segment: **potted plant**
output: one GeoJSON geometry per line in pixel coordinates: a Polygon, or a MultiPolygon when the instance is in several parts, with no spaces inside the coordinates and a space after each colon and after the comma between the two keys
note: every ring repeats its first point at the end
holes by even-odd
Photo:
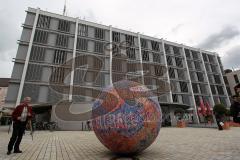
{"type": "Polygon", "coordinates": [[[228,112],[226,108],[223,104],[216,104],[213,109],[215,117],[216,117],[216,120],[219,127],[219,130],[226,129],[224,130],[229,129],[230,129],[229,123],[227,121],[227,114],[228,112]]]}

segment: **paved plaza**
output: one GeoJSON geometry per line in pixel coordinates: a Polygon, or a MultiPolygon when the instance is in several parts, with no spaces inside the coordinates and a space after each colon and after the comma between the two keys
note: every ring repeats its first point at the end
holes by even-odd
{"type": "Polygon", "coordinates": [[[8,156],[6,154],[6,148],[10,135],[8,135],[6,128],[0,130],[0,159],[9,160],[36,160],[34,159],[43,160],[93,160],[128,160],[132,159],[137,160],[153,160],[157,159],[162,160],[240,160],[240,128],[236,128],[232,127],[231,130],[221,131],[211,128],[162,128],[158,137],[154,143],[147,149],[139,155],[132,157],[118,157],[109,151],[98,141],[93,132],[83,131],[57,131],[53,132],[45,131],[39,131],[35,132],[33,141],[27,130],[21,145],[22,154],[12,154],[8,156]]]}

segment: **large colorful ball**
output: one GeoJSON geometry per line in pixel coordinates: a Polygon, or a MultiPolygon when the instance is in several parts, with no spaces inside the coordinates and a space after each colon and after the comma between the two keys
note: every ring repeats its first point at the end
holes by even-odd
{"type": "Polygon", "coordinates": [[[104,89],[98,98],[94,103],[92,113],[93,119],[92,123],[95,134],[102,144],[110,150],[116,153],[121,154],[132,154],[137,153],[142,151],[151,145],[157,137],[160,130],[162,119],[162,114],[161,109],[159,103],[149,89],[139,83],[126,80],[121,80],[123,81],[116,82],[111,86],[104,89]]]}

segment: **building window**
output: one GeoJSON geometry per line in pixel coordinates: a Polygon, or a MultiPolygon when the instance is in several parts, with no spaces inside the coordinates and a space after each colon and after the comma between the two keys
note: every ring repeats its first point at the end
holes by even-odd
{"type": "Polygon", "coordinates": [[[37,26],[37,27],[42,28],[47,28],[48,29],[50,25],[50,23],[51,17],[42,15],[40,15],[38,19],[37,26]]]}
{"type": "Polygon", "coordinates": [[[113,56],[117,56],[120,55],[121,51],[120,47],[116,44],[113,43],[112,46],[112,52],[113,56]]]}
{"type": "Polygon", "coordinates": [[[210,63],[215,63],[214,56],[212,55],[207,55],[210,63]]]}
{"type": "Polygon", "coordinates": [[[239,80],[237,75],[234,75],[234,79],[237,84],[239,83],[239,80]]]}
{"type": "Polygon", "coordinates": [[[194,95],[196,105],[199,106],[200,104],[200,97],[196,95],[195,97],[194,95]]]}
{"type": "Polygon", "coordinates": [[[151,41],[152,50],[157,52],[160,51],[160,47],[158,42],[154,41],[151,41]]]}
{"type": "Polygon", "coordinates": [[[62,50],[55,50],[53,62],[55,64],[62,64],[66,62],[67,54],[67,52],[62,50]]]}
{"type": "Polygon", "coordinates": [[[215,83],[220,84],[221,84],[221,80],[219,75],[214,75],[214,77],[215,83]]]}
{"type": "Polygon", "coordinates": [[[194,93],[199,93],[198,84],[196,83],[192,83],[192,88],[194,93]]]}
{"type": "Polygon", "coordinates": [[[173,50],[175,55],[181,55],[180,48],[179,47],[175,47],[174,45],[173,50]]]}
{"type": "Polygon", "coordinates": [[[198,80],[198,81],[203,82],[204,82],[204,78],[203,73],[200,72],[196,72],[198,80]]]}
{"type": "Polygon", "coordinates": [[[136,57],[135,52],[135,48],[133,48],[129,47],[128,49],[127,47],[126,54],[127,52],[127,57],[130,59],[135,59],[136,57]]]}
{"type": "Polygon", "coordinates": [[[34,42],[39,43],[41,43],[46,44],[48,39],[48,32],[40,30],[36,30],[35,33],[34,38],[34,42]]]}
{"type": "Polygon", "coordinates": [[[180,86],[181,92],[188,92],[188,86],[186,82],[179,82],[180,86]]]}
{"type": "Polygon", "coordinates": [[[96,28],[95,29],[95,38],[104,40],[105,38],[105,30],[104,29],[96,28]]]}
{"type": "Polygon", "coordinates": [[[212,72],[217,72],[217,70],[216,65],[210,65],[211,67],[212,72]]]}
{"type": "Polygon", "coordinates": [[[171,51],[170,46],[165,44],[164,46],[166,54],[171,54],[171,51]]]}
{"type": "Polygon", "coordinates": [[[187,64],[189,69],[193,69],[192,61],[188,60],[187,59],[187,64]]]}
{"type": "Polygon", "coordinates": [[[173,65],[172,58],[171,56],[167,56],[167,64],[169,65],[173,65]]]}
{"type": "Polygon", "coordinates": [[[202,84],[198,85],[200,86],[201,93],[203,94],[207,94],[206,85],[202,84]]]}
{"type": "Polygon", "coordinates": [[[52,67],[52,73],[50,78],[50,82],[59,83],[64,83],[64,77],[65,79],[64,74],[64,68],[62,67],[52,67]]]}
{"type": "Polygon", "coordinates": [[[190,49],[189,51],[189,49],[185,49],[185,54],[187,58],[187,59],[191,59],[190,49]]]}
{"type": "Polygon", "coordinates": [[[77,44],[76,49],[79,50],[87,51],[88,49],[88,40],[86,39],[81,38],[77,38],[77,44]]]}
{"type": "Polygon", "coordinates": [[[150,75],[151,75],[151,67],[152,65],[148,63],[143,63],[142,66],[143,64],[143,69],[145,76],[150,75]]]}
{"type": "Polygon", "coordinates": [[[210,65],[206,63],[205,62],[205,67],[207,71],[207,72],[211,72],[210,65]]]}
{"type": "Polygon", "coordinates": [[[171,80],[170,83],[172,93],[173,92],[179,92],[178,87],[178,82],[171,80]]]}
{"type": "Polygon", "coordinates": [[[137,64],[135,63],[127,63],[127,71],[130,72],[135,72],[139,69],[137,69],[137,64]]]}
{"type": "Polygon", "coordinates": [[[192,51],[191,50],[193,59],[199,59],[198,55],[199,53],[200,52],[192,51]]]}
{"type": "Polygon", "coordinates": [[[74,84],[79,84],[83,83],[83,79],[85,72],[85,70],[83,69],[76,69],[74,72],[74,84]]]}
{"type": "Polygon", "coordinates": [[[46,49],[42,47],[34,46],[33,46],[31,50],[30,59],[30,61],[44,61],[45,55],[45,51],[46,49]]]}
{"type": "Polygon", "coordinates": [[[121,34],[118,32],[114,32],[113,30],[112,34],[112,38],[113,42],[115,42],[119,43],[121,41],[120,36],[121,34]]]}
{"type": "Polygon", "coordinates": [[[113,65],[112,65],[112,69],[113,71],[122,72],[123,68],[122,70],[122,65],[121,60],[114,58],[113,57],[112,64],[115,64],[113,65]]]}
{"type": "Polygon", "coordinates": [[[104,53],[104,43],[100,42],[95,42],[94,52],[103,53],[104,53]]]}
{"type": "Polygon", "coordinates": [[[84,24],[79,24],[78,29],[78,35],[87,37],[88,35],[88,26],[84,24]]]}
{"type": "Polygon", "coordinates": [[[201,67],[199,62],[198,61],[194,61],[194,65],[196,70],[201,70],[201,67]]]}
{"type": "Polygon", "coordinates": [[[175,57],[176,66],[181,67],[182,69],[183,66],[182,59],[177,57],[175,57]]]}
{"type": "Polygon", "coordinates": [[[178,100],[178,95],[176,94],[172,94],[173,103],[174,102],[176,102],[177,104],[178,100]]]}
{"type": "Polygon", "coordinates": [[[182,95],[182,100],[184,105],[185,104],[190,105],[190,100],[188,95],[182,95]]]}
{"type": "Polygon", "coordinates": [[[202,53],[202,55],[204,62],[208,62],[208,58],[206,54],[204,53],[202,53]]]}
{"type": "Polygon", "coordinates": [[[158,53],[152,53],[153,55],[153,62],[161,63],[161,55],[158,53]]]}
{"type": "Polygon", "coordinates": [[[112,77],[112,81],[115,82],[125,79],[126,79],[125,74],[113,74],[112,77]]]}
{"type": "Polygon", "coordinates": [[[30,64],[29,63],[28,68],[26,76],[26,80],[29,81],[40,81],[41,79],[42,71],[42,67],[43,66],[34,64],[30,64]]]}
{"type": "Polygon", "coordinates": [[[134,46],[135,44],[135,37],[130,35],[125,35],[125,39],[126,39],[127,46],[134,46]]]}
{"type": "Polygon", "coordinates": [[[87,55],[82,55],[80,56],[76,56],[75,61],[75,67],[77,68],[81,66],[85,66],[83,65],[87,64],[88,59],[87,61],[87,55]]]}
{"type": "Polygon", "coordinates": [[[154,66],[155,71],[155,75],[158,76],[163,76],[164,73],[163,72],[164,70],[162,66],[156,65],[158,66],[154,66]]]}
{"type": "Polygon", "coordinates": [[[229,84],[228,80],[226,76],[223,76],[224,82],[226,85],[230,85],[229,84]]]}
{"type": "Polygon", "coordinates": [[[141,48],[143,48],[147,49],[148,47],[147,40],[146,39],[142,39],[141,37],[141,48]]]}
{"type": "Polygon", "coordinates": [[[219,95],[224,95],[224,91],[222,86],[217,86],[216,85],[217,89],[219,95]]]}
{"type": "Polygon", "coordinates": [[[148,51],[144,51],[143,49],[142,54],[142,60],[145,61],[149,61],[149,55],[148,51]]]}
{"type": "Polygon", "coordinates": [[[190,77],[192,81],[196,81],[196,77],[195,74],[196,76],[195,72],[190,72],[190,77]]]}
{"type": "Polygon", "coordinates": [[[177,69],[178,76],[178,80],[179,79],[183,80],[186,79],[184,70],[182,69],[177,69]]]}
{"type": "Polygon", "coordinates": [[[175,78],[175,73],[174,69],[170,67],[169,70],[169,77],[171,78],[175,78]]]}
{"type": "Polygon", "coordinates": [[[211,90],[212,94],[216,94],[216,90],[214,85],[210,85],[211,90]]]}
{"type": "Polygon", "coordinates": [[[67,48],[68,46],[68,41],[69,37],[66,35],[58,34],[57,37],[56,42],[56,46],[67,48]]]}
{"type": "Polygon", "coordinates": [[[65,20],[59,20],[58,30],[60,31],[69,32],[70,32],[70,22],[65,20]]]}

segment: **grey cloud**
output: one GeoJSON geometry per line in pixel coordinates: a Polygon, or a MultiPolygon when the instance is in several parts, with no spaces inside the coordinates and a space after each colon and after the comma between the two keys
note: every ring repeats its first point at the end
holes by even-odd
{"type": "Polygon", "coordinates": [[[205,49],[214,49],[219,47],[223,44],[228,42],[232,39],[239,35],[240,33],[237,27],[232,26],[228,26],[224,28],[219,32],[214,34],[213,34],[208,37],[201,43],[197,46],[197,47],[205,49]]]}
{"type": "Polygon", "coordinates": [[[240,68],[240,45],[239,45],[237,46],[236,46],[232,48],[228,51],[227,51],[225,56],[222,59],[224,67],[225,68],[240,68]]]}

